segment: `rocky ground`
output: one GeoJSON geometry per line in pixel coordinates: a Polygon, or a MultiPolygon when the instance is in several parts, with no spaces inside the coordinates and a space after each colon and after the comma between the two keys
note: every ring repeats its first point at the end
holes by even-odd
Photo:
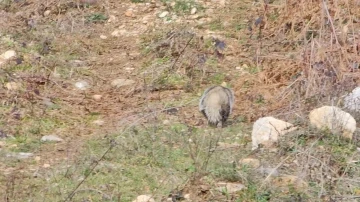
{"type": "MultiPolygon", "coordinates": [[[[4,201],[134,201],[290,201],[356,201],[360,192],[357,143],[332,135],[339,131],[321,132],[310,127],[308,116],[310,111],[319,106],[330,105],[344,106],[344,96],[358,85],[359,48],[358,33],[359,7],[358,2],[341,1],[337,2],[259,1],[200,0],[135,0],[113,1],[108,0],[50,1],[26,0],[16,1],[0,0],[0,97],[0,193],[4,201]],[[199,98],[205,88],[216,84],[226,84],[235,91],[236,102],[228,127],[219,130],[208,127],[197,106],[199,98]],[[276,141],[276,147],[251,150],[254,144],[252,127],[257,118],[272,116],[294,124],[298,129],[287,134],[286,138],[276,141]]],[[[357,121],[357,109],[352,109],[352,114],[357,121]]]]}

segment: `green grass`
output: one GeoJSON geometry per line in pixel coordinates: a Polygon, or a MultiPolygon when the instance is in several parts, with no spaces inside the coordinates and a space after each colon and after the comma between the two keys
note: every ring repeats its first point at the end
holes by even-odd
{"type": "MultiPolygon", "coordinates": [[[[80,201],[89,198],[94,201],[115,201],[120,197],[123,202],[131,201],[139,195],[144,194],[155,194],[155,196],[163,196],[168,194],[179,185],[183,183],[192,176],[197,173],[203,173],[208,170],[214,178],[225,179],[237,179],[235,171],[232,164],[225,163],[224,159],[209,157],[209,145],[215,145],[217,137],[199,129],[191,129],[184,125],[179,123],[175,123],[166,127],[162,126],[156,127],[135,127],[125,133],[111,135],[117,140],[118,144],[99,164],[92,173],[91,168],[109,146],[109,141],[102,139],[95,139],[88,141],[79,157],[68,167],[64,164],[51,169],[46,172],[47,179],[41,177],[34,180],[28,179],[23,179],[23,184],[33,188],[23,191],[30,194],[28,198],[36,201],[44,197],[52,201],[58,201],[64,199],[76,186],[84,176],[89,175],[85,182],[79,189],[74,196],[73,201],[80,201]],[[39,191],[40,187],[47,187],[45,190],[39,191]],[[191,144],[188,139],[192,139],[191,144]],[[209,165],[205,164],[209,161],[209,165]]],[[[15,142],[19,144],[28,143],[28,141],[19,139],[15,142]]]]}

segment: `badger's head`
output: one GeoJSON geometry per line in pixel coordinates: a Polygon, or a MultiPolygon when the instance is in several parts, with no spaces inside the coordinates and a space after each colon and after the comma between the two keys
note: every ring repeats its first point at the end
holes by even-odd
{"type": "Polygon", "coordinates": [[[228,88],[221,86],[214,86],[205,90],[205,91],[200,99],[199,105],[199,109],[207,119],[210,125],[214,125],[218,127],[222,127],[224,123],[228,118],[232,110],[232,109],[234,102],[234,95],[232,90],[228,88]]]}

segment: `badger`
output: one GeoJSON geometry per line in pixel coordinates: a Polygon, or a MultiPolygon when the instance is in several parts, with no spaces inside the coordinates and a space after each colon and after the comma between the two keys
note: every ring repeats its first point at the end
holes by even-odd
{"type": "Polygon", "coordinates": [[[234,102],[234,94],[232,90],[228,88],[221,86],[213,86],[206,89],[200,99],[199,105],[199,109],[208,121],[208,124],[220,128],[222,128],[225,122],[228,118],[232,110],[234,102]]]}

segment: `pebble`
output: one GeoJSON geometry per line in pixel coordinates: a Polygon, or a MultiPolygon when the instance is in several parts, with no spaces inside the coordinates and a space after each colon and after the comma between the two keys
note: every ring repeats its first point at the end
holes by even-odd
{"type": "Polygon", "coordinates": [[[84,81],[80,81],[75,83],[75,87],[81,90],[86,90],[89,86],[88,82],[84,81]]]}
{"type": "Polygon", "coordinates": [[[100,120],[96,120],[92,122],[97,125],[102,126],[105,122],[106,121],[102,120],[98,119],[100,120]]]}
{"type": "Polygon", "coordinates": [[[9,82],[5,84],[5,87],[9,90],[18,90],[20,88],[20,84],[19,84],[15,82],[9,82]]]}
{"type": "Polygon", "coordinates": [[[132,201],[135,202],[155,202],[155,200],[151,197],[153,196],[145,195],[141,195],[139,196],[134,200],[132,201]]]}
{"type": "Polygon", "coordinates": [[[127,79],[116,79],[112,81],[111,84],[113,86],[118,88],[124,86],[131,85],[135,83],[135,81],[127,79]]]}
{"type": "Polygon", "coordinates": [[[45,164],[44,163],[43,168],[49,168],[50,166],[50,164],[45,164]]]}
{"type": "Polygon", "coordinates": [[[43,142],[47,141],[50,142],[59,142],[63,141],[63,139],[55,135],[46,135],[42,137],[41,140],[43,142]]]}
{"type": "Polygon", "coordinates": [[[107,36],[103,35],[100,35],[100,38],[103,39],[107,39],[107,36]]]}
{"type": "Polygon", "coordinates": [[[102,96],[103,95],[99,95],[97,94],[92,96],[94,100],[98,101],[101,100],[102,96]]]}
{"type": "Polygon", "coordinates": [[[160,15],[159,13],[159,18],[163,18],[167,16],[169,13],[168,11],[166,11],[162,12],[160,15]]]}
{"type": "Polygon", "coordinates": [[[5,156],[9,157],[13,157],[19,159],[26,159],[33,156],[33,153],[30,153],[21,152],[17,153],[10,153],[5,156]]]}
{"type": "Polygon", "coordinates": [[[50,10],[46,10],[44,13],[44,16],[48,16],[51,12],[50,10]]]}
{"type": "Polygon", "coordinates": [[[124,15],[127,17],[135,17],[135,16],[132,10],[128,10],[126,11],[125,11],[124,15]]]}
{"type": "Polygon", "coordinates": [[[240,183],[228,183],[221,182],[217,183],[218,188],[215,188],[219,191],[229,193],[234,193],[241,190],[246,188],[247,187],[240,183]]]}
{"type": "Polygon", "coordinates": [[[192,8],[190,13],[192,14],[190,15],[194,15],[197,11],[197,8],[195,6],[194,8],[192,8]]]}
{"type": "Polygon", "coordinates": [[[16,52],[13,50],[9,50],[7,51],[0,56],[6,60],[8,60],[16,56],[16,52]]]}

